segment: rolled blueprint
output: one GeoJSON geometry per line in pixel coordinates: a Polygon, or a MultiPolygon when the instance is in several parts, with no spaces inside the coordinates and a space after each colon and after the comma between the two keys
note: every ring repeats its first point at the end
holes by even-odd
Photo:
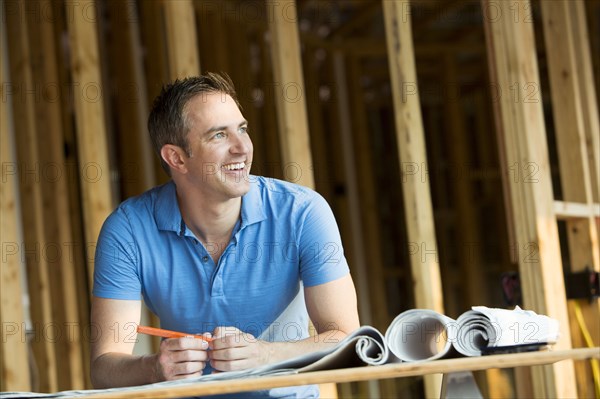
{"type": "Polygon", "coordinates": [[[422,309],[414,309],[403,312],[392,321],[385,334],[385,339],[392,354],[403,361],[412,362],[417,361],[434,360],[445,356],[450,352],[452,345],[453,330],[454,320],[446,316],[432,310],[422,309]]]}
{"type": "Polygon", "coordinates": [[[456,335],[454,339],[454,346],[458,352],[466,356],[479,356],[483,348],[494,347],[508,347],[520,345],[539,345],[556,343],[559,335],[559,325],[558,321],[547,316],[539,315],[532,311],[525,311],[517,306],[514,310],[499,309],[480,306],[475,306],[470,310],[464,313],[457,319],[456,328],[456,335]]]}

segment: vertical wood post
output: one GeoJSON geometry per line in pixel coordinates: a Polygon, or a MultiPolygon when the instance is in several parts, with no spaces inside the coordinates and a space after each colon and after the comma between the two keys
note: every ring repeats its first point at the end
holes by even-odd
{"type": "MultiPolygon", "coordinates": [[[[298,25],[295,0],[280,0],[276,1],[268,0],[266,4],[267,8],[267,16],[270,34],[270,46],[272,63],[275,81],[272,86],[274,93],[283,166],[284,177],[298,184],[315,189],[306,106],[306,90],[303,76],[298,25]]],[[[337,397],[337,391],[334,384],[323,384],[320,389],[325,391],[329,397],[337,397]]]]}
{"type": "Polygon", "coordinates": [[[107,149],[106,127],[102,97],[103,86],[101,79],[98,45],[96,3],[92,0],[83,0],[68,5],[73,18],[68,18],[68,30],[70,42],[70,58],[73,82],[81,88],[74,96],[76,130],[79,164],[85,241],[87,251],[89,287],[93,285],[94,255],[95,246],[102,224],[113,208],[110,179],[110,170],[107,149]]]}
{"type": "MultiPolygon", "coordinates": [[[[10,38],[9,45],[9,56],[11,83],[19,91],[13,102],[13,115],[17,154],[18,173],[20,184],[20,194],[23,231],[23,242],[19,243],[19,254],[26,260],[28,288],[31,306],[30,313],[36,335],[32,345],[40,384],[31,388],[45,392],[57,391],[56,348],[45,333],[47,328],[53,321],[48,263],[42,253],[46,246],[44,231],[44,217],[42,191],[40,182],[41,176],[37,141],[35,108],[39,93],[34,84],[32,75],[31,52],[29,45],[29,33],[27,19],[23,13],[8,13],[6,21],[7,33],[10,38]]],[[[25,1],[15,3],[20,11],[25,9],[25,1]]]]}
{"type": "MultiPolygon", "coordinates": [[[[560,175],[564,201],[584,203],[590,207],[590,215],[586,218],[566,219],[568,244],[572,272],[583,271],[587,268],[600,272],[600,263],[598,249],[598,233],[592,210],[594,198],[592,187],[599,185],[593,183],[592,177],[597,178],[597,173],[590,173],[596,165],[594,155],[600,150],[591,148],[593,142],[598,143],[598,108],[594,113],[588,108],[595,98],[595,89],[591,82],[591,65],[588,46],[581,42],[585,37],[578,24],[583,22],[585,27],[585,17],[581,22],[582,3],[568,0],[541,2],[546,50],[551,88],[554,121],[559,158],[560,175]]],[[[589,362],[575,362],[577,385],[581,397],[590,397],[594,395],[593,379],[589,362]]],[[[585,300],[578,301],[586,320],[600,320],[600,300],[596,299],[591,303],[585,300]]],[[[585,340],[574,315],[576,303],[570,303],[572,341],[575,347],[585,346],[585,340]]],[[[596,345],[600,343],[600,323],[589,323],[588,328],[596,345]]]]}
{"type": "Polygon", "coordinates": [[[169,77],[172,81],[177,78],[182,78],[190,76],[197,76],[200,72],[200,59],[198,53],[197,34],[194,8],[191,0],[163,0],[165,19],[169,73],[169,77]]]}
{"type": "Polygon", "coordinates": [[[120,133],[117,138],[121,149],[120,166],[124,198],[140,194],[154,185],[155,177],[153,160],[154,154],[146,126],[148,115],[147,94],[138,26],[138,20],[130,20],[124,15],[135,15],[134,2],[116,1],[108,1],[107,5],[115,31],[119,33],[119,38],[115,40],[111,49],[112,62],[116,64],[114,70],[114,77],[117,90],[116,100],[119,111],[118,116],[119,129],[120,133]]]}
{"type": "MultiPolygon", "coordinates": [[[[519,265],[525,307],[557,319],[561,325],[560,338],[557,347],[563,349],[571,347],[570,335],[557,226],[553,206],[553,198],[546,136],[540,92],[540,85],[533,29],[530,13],[524,12],[532,7],[528,0],[506,2],[500,1],[482,0],[492,87],[496,88],[499,94],[495,110],[497,127],[504,147],[504,156],[502,160],[513,174],[504,178],[510,194],[516,241],[515,245],[519,252],[519,265]],[[513,10],[516,6],[521,12],[515,21],[513,10]],[[518,87],[518,98],[514,99],[514,87],[518,87]]],[[[533,368],[534,396],[539,397],[576,397],[575,377],[572,362],[562,362],[554,365],[533,368]]]]}
{"type": "Polygon", "coordinates": [[[296,5],[294,0],[282,0],[274,1],[268,0],[267,5],[267,16],[269,24],[271,56],[275,81],[268,89],[272,89],[274,93],[278,120],[278,125],[284,173],[286,178],[305,186],[314,188],[313,166],[311,157],[306,106],[306,91],[303,77],[296,5]]]}
{"type": "MultiPolygon", "coordinates": [[[[383,1],[383,5],[389,66],[391,75],[397,140],[407,227],[409,241],[419,248],[410,258],[414,287],[416,306],[420,308],[427,308],[443,313],[444,307],[430,189],[428,179],[422,180],[423,173],[428,167],[423,127],[418,92],[413,91],[409,93],[408,88],[417,89],[417,79],[409,7],[409,1],[383,1]]],[[[425,381],[425,391],[427,398],[439,395],[441,384],[441,376],[426,376],[425,381]]]]}
{"type": "MultiPolygon", "coordinates": [[[[29,354],[25,333],[25,316],[23,303],[21,253],[18,249],[22,242],[19,236],[18,203],[18,173],[13,174],[16,170],[17,164],[13,154],[12,131],[9,113],[9,79],[7,71],[8,57],[5,24],[0,24],[0,99],[0,153],[1,161],[4,166],[2,172],[2,190],[0,190],[0,241],[2,258],[0,266],[0,322],[2,329],[2,342],[0,342],[0,391],[30,391],[29,354]]],[[[4,11],[0,8],[0,15],[5,16],[4,11]]]]}
{"type": "MultiPolygon", "coordinates": [[[[84,329],[80,322],[77,304],[78,300],[77,286],[86,282],[77,280],[76,268],[83,265],[76,263],[69,250],[69,244],[74,242],[71,227],[67,181],[69,174],[66,167],[67,162],[64,156],[64,130],[61,111],[61,103],[55,98],[47,98],[43,96],[36,103],[37,140],[40,164],[43,170],[51,170],[57,168],[56,177],[43,174],[40,180],[42,191],[44,219],[44,230],[47,244],[46,259],[48,264],[52,298],[53,319],[60,327],[61,334],[55,339],[54,344],[59,355],[57,359],[58,390],[84,389],[84,372],[87,368],[84,362],[83,350],[82,333],[84,329]]],[[[36,88],[45,88],[59,81],[54,32],[54,15],[49,15],[29,25],[30,41],[33,63],[33,81],[36,88]]]]}

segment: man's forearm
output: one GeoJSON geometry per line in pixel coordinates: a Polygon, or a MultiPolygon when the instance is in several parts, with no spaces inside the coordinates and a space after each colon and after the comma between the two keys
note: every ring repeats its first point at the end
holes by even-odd
{"type": "Polygon", "coordinates": [[[121,353],[106,353],[95,359],[91,364],[91,375],[92,383],[95,388],[107,388],[140,385],[158,382],[156,375],[156,355],[151,355],[137,356],[121,353]]]}

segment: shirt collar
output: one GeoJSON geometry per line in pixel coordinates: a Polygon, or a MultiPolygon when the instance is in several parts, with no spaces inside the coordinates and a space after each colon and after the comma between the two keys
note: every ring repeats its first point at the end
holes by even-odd
{"type": "MultiPolygon", "coordinates": [[[[154,215],[159,230],[173,231],[179,235],[184,235],[186,228],[182,218],[177,199],[176,192],[176,186],[172,180],[160,187],[159,187],[155,204],[154,215]]],[[[242,205],[241,214],[242,223],[240,229],[252,224],[257,223],[267,218],[263,204],[260,187],[259,179],[255,176],[250,176],[250,190],[242,198],[242,205]]]]}
{"type": "Polygon", "coordinates": [[[154,216],[159,230],[173,231],[181,235],[184,224],[178,204],[175,184],[172,180],[159,188],[157,194],[154,211],[154,216]]]}
{"type": "Polygon", "coordinates": [[[267,217],[263,204],[260,186],[261,182],[257,176],[249,175],[250,183],[250,190],[242,198],[242,205],[241,214],[242,224],[240,228],[243,228],[251,224],[257,223],[266,219],[267,217]]]}

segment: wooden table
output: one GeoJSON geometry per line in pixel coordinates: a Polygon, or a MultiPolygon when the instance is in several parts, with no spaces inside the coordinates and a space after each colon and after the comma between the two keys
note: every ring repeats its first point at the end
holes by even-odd
{"type": "Polygon", "coordinates": [[[90,395],[91,398],[172,398],[230,393],[299,385],[330,383],[336,383],[406,377],[430,374],[480,370],[495,368],[506,368],[549,364],[565,360],[582,360],[594,358],[600,359],[600,347],[553,351],[533,352],[438,360],[429,362],[417,363],[405,363],[320,371],[289,375],[267,376],[245,379],[238,379],[208,382],[197,382],[174,387],[153,387],[127,392],[90,395]]]}

